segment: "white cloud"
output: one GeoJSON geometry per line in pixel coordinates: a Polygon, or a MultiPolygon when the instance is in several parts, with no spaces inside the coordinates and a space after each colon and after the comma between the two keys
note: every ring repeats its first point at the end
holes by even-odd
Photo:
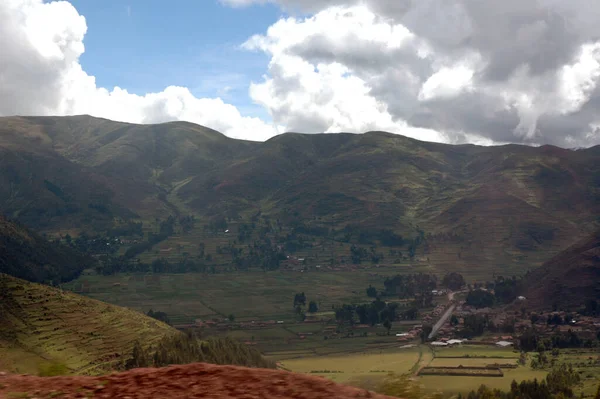
{"type": "Polygon", "coordinates": [[[459,95],[462,91],[472,89],[472,80],[474,71],[467,67],[461,65],[453,68],[443,67],[428,78],[423,84],[418,97],[420,101],[425,101],[437,98],[451,98],[459,95]]]}
{"type": "MultiPolygon", "coordinates": [[[[269,53],[272,57],[268,75],[262,85],[269,86],[270,99],[266,101],[262,92],[261,101],[281,120],[300,120],[297,108],[282,106],[307,94],[300,78],[293,86],[283,70],[289,59],[296,59],[295,63],[308,65],[304,70],[322,76],[321,85],[333,87],[334,83],[324,81],[327,66],[336,63],[346,67],[344,79],[357,78],[363,83],[356,86],[355,99],[371,98],[373,123],[386,126],[384,114],[374,111],[384,109],[394,123],[418,126],[444,132],[442,136],[462,140],[479,137],[496,142],[548,143],[566,145],[576,142],[591,145],[600,143],[600,137],[591,124],[598,122],[593,111],[600,103],[599,74],[600,3],[592,0],[509,0],[498,2],[459,0],[382,1],[378,0],[222,0],[232,6],[245,6],[255,3],[277,3],[287,10],[298,9],[314,14],[308,18],[289,18],[280,20],[264,34],[251,38],[245,46],[269,53]]],[[[325,109],[330,105],[349,106],[333,95],[330,103],[319,103],[319,109],[325,109]]],[[[320,127],[327,122],[321,118],[320,127]]]]}
{"type": "Polygon", "coordinates": [[[232,137],[256,140],[264,140],[278,133],[277,128],[257,118],[242,116],[235,106],[225,103],[219,98],[195,98],[187,88],[170,86],[160,93],[149,93],[143,96],[136,95],[118,87],[111,90],[97,86],[94,78],[81,69],[79,58],[84,51],[83,39],[87,29],[85,18],[68,2],[60,1],[45,3],[41,0],[1,0],[0,5],[0,94],[0,115],[28,114],[43,115],[60,115],[83,114],[136,123],[153,123],[177,120],[184,120],[204,125],[220,131],[232,137]]]}

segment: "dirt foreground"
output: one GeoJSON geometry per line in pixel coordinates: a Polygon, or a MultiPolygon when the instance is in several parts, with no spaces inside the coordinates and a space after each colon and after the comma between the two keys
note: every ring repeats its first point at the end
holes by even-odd
{"type": "Polygon", "coordinates": [[[190,365],[140,369],[98,377],[42,377],[0,374],[0,398],[64,398],[160,398],[242,398],[247,399],[262,398],[266,399],[285,398],[317,399],[366,398],[383,399],[388,398],[367,391],[337,384],[322,378],[276,370],[254,369],[230,366],[220,366],[199,363],[190,365]]]}

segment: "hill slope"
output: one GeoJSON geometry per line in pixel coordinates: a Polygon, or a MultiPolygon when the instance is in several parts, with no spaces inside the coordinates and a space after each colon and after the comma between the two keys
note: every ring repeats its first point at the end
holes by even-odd
{"type": "Polygon", "coordinates": [[[37,367],[46,363],[56,363],[65,365],[73,372],[81,374],[91,374],[109,370],[130,354],[136,339],[148,345],[158,342],[165,335],[178,333],[173,328],[137,312],[108,304],[50,287],[34,283],[30,283],[4,274],[0,274],[0,369],[22,372],[37,373],[37,367]]]}
{"type": "Polygon", "coordinates": [[[476,266],[502,273],[506,265],[536,266],[597,228],[600,223],[600,151],[596,148],[574,151],[548,146],[537,148],[513,145],[495,147],[457,146],[423,142],[387,133],[305,135],[286,133],[261,144],[230,139],[208,128],[182,122],[153,125],[135,125],[82,116],[70,117],[22,117],[0,118],[0,210],[25,223],[49,231],[72,229],[104,230],[116,220],[138,218],[147,222],[170,215],[195,215],[204,225],[212,218],[224,216],[244,224],[260,212],[287,227],[300,225],[337,230],[338,241],[347,225],[356,231],[355,237],[367,231],[390,229],[409,238],[422,234],[426,242],[416,254],[443,269],[466,270],[476,266]]]}
{"type": "Polygon", "coordinates": [[[0,214],[0,272],[35,282],[51,282],[58,283],[67,281],[77,278],[86,265],[90,263],[90,260],[78,254],[73,250],[65,246],[51,243],[24,227],[9,221],[0,214]]]}
{"type": "Polygon", "coordinates": [[[528,274],[525,280],[525,288],[523,292],[531,306],[537,308],[550,309],[556,304],[565,309],[572,309],[581,307],[588,300],[600,298],[600,230],[596,233],[572,246],[547,262],[541,267],[528,274]]]}
{"type": "Polygon", "coordinates": [[[251,369],[229,366],[217,366],[205,364],[193,364],[185,366],[176,366],[158,369],[138,369],[131,371],[97,378],[89,377],[60,377],[49,379],[18,376],[0,376],[0,397],[17,392],[39,392],[38,396],[53,397],[52,392],[61,392],[60,397],[66,398],[75,397],[83,392],[88,392],[87,396],[98,398],[253,398],[341,399],[352,398],[364,398],[383,399],[387,397],[356,388],[340,385],[326,379],[281,371],[251,369]]]}

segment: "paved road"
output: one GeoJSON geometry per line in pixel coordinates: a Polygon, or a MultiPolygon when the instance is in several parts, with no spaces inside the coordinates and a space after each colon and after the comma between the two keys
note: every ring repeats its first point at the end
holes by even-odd
{"type": "Polygon", "coordinates": [[[444,313],[438,321],[433,327],[431,332],[428,337],[428,340],[432,338],[436,335],[438,331],[448,319],[452,314],[452,313],[456,307],[456,304],[452,303],[449,307],[444,313]]]}
{"type": "Polygon", "coordinates": [[[467,291],[460,291],[452,292],[452,291],[448,293],[448,299],[451,305],[449,307],[444,313],[435,325],[434,325],[432,330],[428,337],[428,340],[432,338],[436,335],[438,331],[451,316],[457,305],[454,302],[454,298],[455,294],[467,291]]]}

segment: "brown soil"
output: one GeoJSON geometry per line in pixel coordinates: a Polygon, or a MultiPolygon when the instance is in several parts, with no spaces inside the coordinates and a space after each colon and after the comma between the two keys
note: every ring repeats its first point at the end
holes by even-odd
{"type": "Polygon", "coordinates": [[[17,375],[0,375],[0,398],[123,398],[247,398],[303,398],[307,399],[366,398],[386,399],[386,397],[363,390],[336,384],[323,378],[275,370],[253,369],[230,366],[219,366],[199,363],[190,365],[169,367],[157,369],[139,369],[98,377],[41,377],[17,375]]]}

